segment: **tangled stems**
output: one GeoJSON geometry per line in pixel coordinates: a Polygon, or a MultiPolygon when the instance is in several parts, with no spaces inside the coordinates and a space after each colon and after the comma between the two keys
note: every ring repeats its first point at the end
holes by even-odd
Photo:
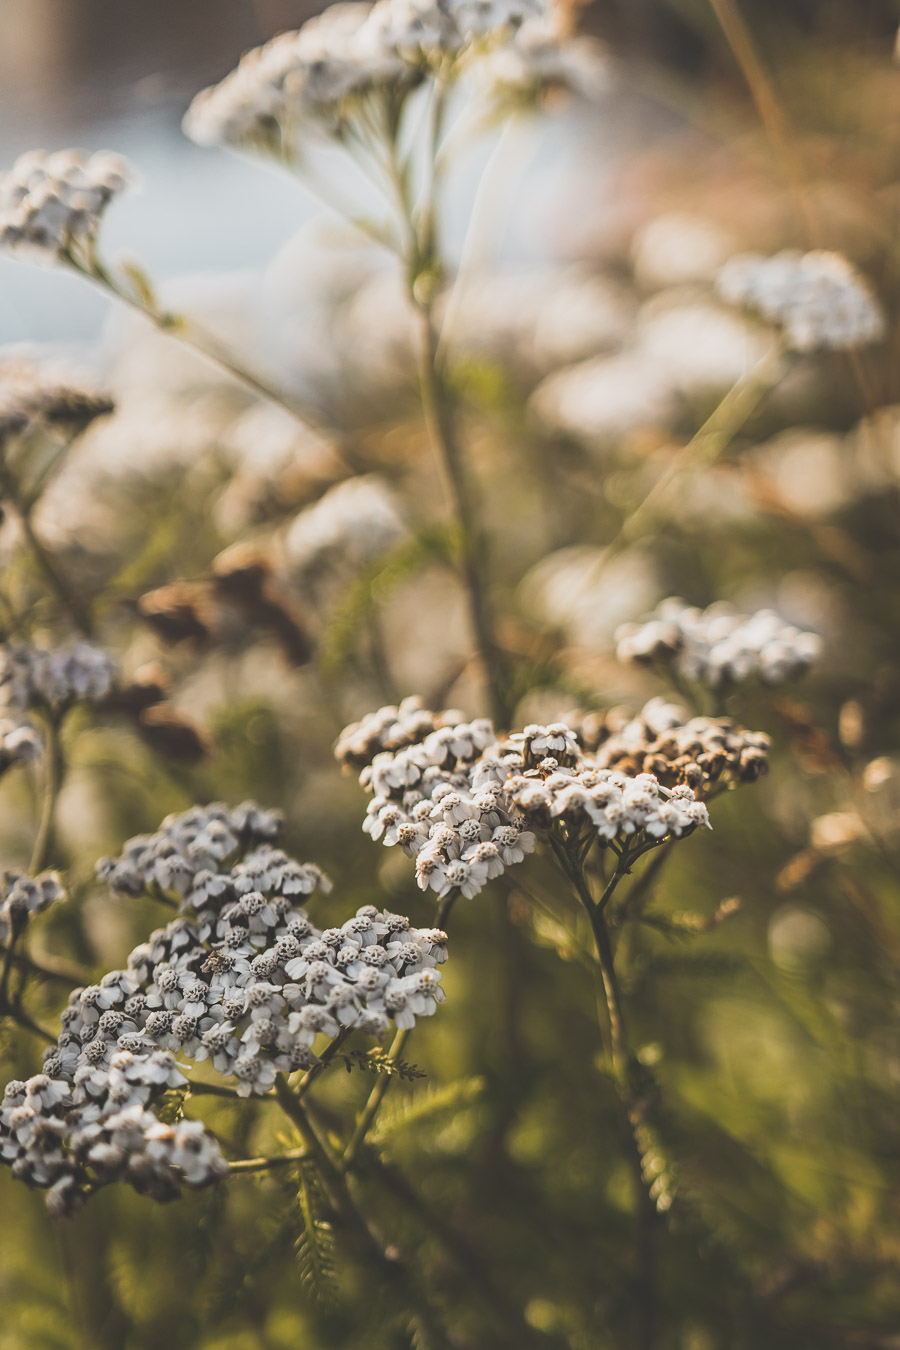
{"type": "Polygon", "coordinates": [[[309,1158],[316,1164],[320,1181],[333,1209],[360,1258],[395,1289],[405,1309],[409,1309],[421,1325],[429,1342],[437,1350],[453,1350],[453,1346],[411,1271],[375,1233],[353,1197],[343,1174],[284,1076],[279,1073],[275,1082],[275,1094],[280,1105],[299,1132],[309,1158]]]}
{"type": "Polygon", "coordinates": [[[637,1061],[629,1042],[626,1015],[605,911],[616,889],[637,859],[656,845],[621,850],[615,869],[599,898],[595,900],[584,869],[585,847],[581,841],[568,837],[562,831],[550,841],[557,861],[571,882],[589,920],[594,938],[604,995],[609,1029],[610,1052],[616,1085],[624,1115],[623,1132],[631,1181],[636,1223],[636,1250],[637,1284],[635,1301],[638,1319],[636,1350],[652,1350],[656,1343],[657,1309],[656,1250],[655,1233],[658,1213],[646,1185],[641,1135],[646,1124],[646,1093],[640,1081],[637,1061]]]}

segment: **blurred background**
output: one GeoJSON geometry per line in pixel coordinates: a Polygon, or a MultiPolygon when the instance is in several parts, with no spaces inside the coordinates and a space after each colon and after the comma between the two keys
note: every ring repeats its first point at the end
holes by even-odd
{"type": "MultiPolygon", "coordinates": [[[[663,675],[616,662],[614,631],[674,593],[697,605],[769,606],[825,641],[824,661],[798,687],[730,689],[723,711],[773,738],[772,775],[712,804],[714,833],[686,841],[622,945],[636,1043],[661,1088],[659,1165],[678,1197],[659,1239],[659,1350],[896,1350],[900,1342],[900,332],[900,71],[893,59],[898,6],[885,0],[622,1],[578,7],[572,20],[607,45],[610,81],[596,103],[559,103],[519,127],[489,179],[474,273],[454,309],[447,358],[491,543],[493,599],[513,667],[516,725],[673,695],[663,675]],[[721,303],[713,281],[733,253],[816,247],[845,252],[885,307],[887,338],[871,350],[792,357],[715,461],[677,478],[645,528],[611,559],[605,550],[725,396],[771,349],[773,330],[721,303]],[[734,896],[743,904],[726,924],[711,919],[734,896]]],[[[179,125],[192,95],[230,70],[242,52],[313,12],[287,0],[0,0],[0,162],[36,146],[110,148],[129,156],[144,186],[113,204],[103,228],[104,251],[138,257],[173,306],[192,315],[292,397],[315,400],[329,428],[319,436],[63,272],[0,259],[0,341],[20,352],[42,343],[107,390],[116,407],[62,446],[37,434],[10,454],[16,472],[51,464],[33,523],[81,595],[129,682],[166,685],[154,717],[77,714],[54,860],[76,879],[75,901],[42,919],[35,950],[101,975],[167,916],[150,901],[118,902],[92,880],[94,860],[196,800],[256,798],[287,811],[287,844],[335,878],[335,901],[315,900],[317,924],[371,901],[429,920],[408,860],[361,835],[364,793],[333,764],[332,745],[344,722],[413,691],[476,716],[485,704],[451,556],[440,476],[427,448],[415,382],[415,329],[396,268],[321,208],[304,186],[263,164],[190,144],[179,125]]],[[[364,1184],[471,1345],[520,1349],[442,1250],[428,1214],[453,1227],[537,1331],[574,1350],[638,1350],[632,1216],[614,1096],[602,1054],[585,935],[546,863],[526,880],[456,907],[445,1006],[414,1045],[437,1103],[401,1084],[378,1145],[425,1199],[418,1211],[364,1184]],[[531,902],[541,887],[562,914],[555,921],[531,902]]],[[[58,1225],[4,1167],[0,1176],[0,1350],[275,1350],[409,1347],[366,1282],[342,1269],[346,1297],[328,1305],[306,1300],[296,1281],[294,1199],[274,1180],[241,1179],[164,1209],[111,1186],[70,1224],[58,1225]]],[[[41,640],[64,637],[69,623],[9,515],[0,532],[5,585],[41,640]]],[[[444,192],[442,231],[451,264],[460,256],[479,177],[496,141],[487,135],[464,156],[444,192]]],[[[0,844],[11,866],[28,861],[40,780],[23,771],[0,784],[0,844]]],[[[204,1116],[237,1147],[275,1148],[278,1132],[258,1113],[222,1103],[204,1116]]],[[[1,1045],[5,1078],[36,1071],[37,1046],[8,1032],[1,1045]]],[[[359,1076],[339,1075],[325,1106],[338,1116],[360,1104],[359,1076]]],[[[65,990],[36,987],[33,1010],[52,1024],[65,990]]],[[[328,174],[349,183],[347,165],[325,155],[328,174]]]]}

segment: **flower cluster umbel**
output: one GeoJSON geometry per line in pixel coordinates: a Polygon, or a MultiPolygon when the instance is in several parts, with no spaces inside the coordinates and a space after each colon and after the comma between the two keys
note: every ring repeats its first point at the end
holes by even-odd
{"type": "Polygon", "coordinates": [[[883,311],[863,278],[841,254],[823,251],[801,252],[787,250],[771,257],[750,253],[734,257],[721,269],[716,282],[720,294],[727,302],[757,311],[762,317],[781,327],[787,347],[803,354],[819,350],[850,350],[883,340],[886,329],[883,311]]]}
{"type": "Polygon", "coordinates": [[[65,891],[57,872],[47,871],[33,878],[16,871],[6,871],[0,880],[0,942],[6,944],[23,932],[32,917],[53,905],[65,899],[65,891]]]}
{"type": "Polygon", "coordinates": [[[112,691],[118,672],[118,666],[104,650],[84,640],[75,640],[52,649],[19,643],[8,643],[0,649],[0,703],[22,710],[37,707],[59,712],[75,702],[100,702],[112,691]]]}
{"type": "Polygon", "coordinates": [[[294,32],[285,32],[263,46],[247,53],[233,72],[195,98],[183,122],[186,133],[201,145],[224,145],[294,158],[311,130],[343,138],[379,106],[395,116],[407,94],[429,76],[449,81],[460,68],[487,57],[480,67],[483,89],[505,94],[512,88],[527,96],[555,86],[586,90],[596,84],[596,57],[585,43],[566,38],[554,10],[545,0],[380,0],[376,3],[335,3],[294,32]]]}
{"type": "Polygon", "coordinates": [[[663,601],[646,621],[623,625],[616,631],[617,657],[622,662],[670,666],[684,678],[712,688],[741,682],[756,676],[766,684],[775,684],[801,676],[815,663],[822,651],[822,640],[814,633],[804,632],[782,620],[774,611],[765,609],[748,616],[720,601],[703,610],[688,605],[683,599],[673,597],[663,601]]]}
{"type": "Polygon", "coordinates": [[[131,172],[120,157],[108,151],[99,152],[89,157],[76,150],[63,150],[52,153],[36,150],[22,155],[8,172],[0,174],[0,248],[29,256],[36,261],[51,262],[66,258],[74,251],[90,250],[95,242],[103,214],[112,200],[132,182],[131,172]]]}
{"type": "Polygon", "coordinates": [[[415,861],[418,885],[443,897],[458,893],[472,898],[490,881],[534,851],[538,836],[559,824],[577,832],[586,829],[598,844],[619,853],[684,836],[709,823],[706,807],[686,782],[667,788],[651,773],[631,775],[607,766],[586,752],[568,725],[532,726],[498,741],[489,720],[463,722],[457,712],[430,713],[413,697],[394,707],[386,707],[344,730],[335,755],[348,766],[361,767],[360,784],[374,794],[362,828],[374,839],[398,846],[415,861]]]}
{"type": "Polygon", "coordinates": [[[63,1013],[60,1040],[46,1054],[41,1075],[8,1085],[0,1113],[0,1157],[28,1184],[49,1189],[48,1203],[55,1213],[70,1213],[95,1188],[120,1179],[160,1201],[176,1195],[181,1181],[196,1187],[215,1181],[228,1170],[216,1142],[199,1122],[163,1123],[152,1109],[168,1091],[189,1086],[177,1054],[235,1080],[241,1097],[268,1092],[277,1076],[316,1065],[315,1040],[353,1029],[379,1038],[393,1025],[407,1029],[444,999],[438,967],[447,957],[444,932],[414,929],[407,918],[365,906],[340,926],[318,929],[296,901],[330,885],[317,867],[298,863],[271,843],[281,825],[280,815],[247,803],[233,810],[217,804],[167,818],[158,834],[131,840],[119,859],[103,859],[97,870],[120,895],[147,893],[179,903],[183,913],[131,952],[125,969],[108,973],[98,984],[74,991],[63,1013]]]}

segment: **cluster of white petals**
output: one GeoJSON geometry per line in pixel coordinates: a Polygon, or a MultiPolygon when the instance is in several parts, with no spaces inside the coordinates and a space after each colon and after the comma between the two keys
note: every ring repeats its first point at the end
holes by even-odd
{"type": "Polygon", "coordinates": [[[65,899],[65,891],[57,872],[48,871],[34,877],[13,871],[6,871],[0,879],[0,942],[5,944],[22,933],[32,917],[65,899]]]}
{"type": "Polygon", "coordinates": [[[496,98],[515,103],[527,102],[548,90],[556,89],[587,97],[596,97],[606,85],[607,68],[594,43],[590,39],[570,37],[561,27],[555,15],[542,15],[526,20],[513,32],[508,41],[495,47],[486,54],[477,71],[478,82],[496,98]]]}
{"type": "Polygon", "coordinates": [[[233,810],[217,805],[170,817],[158,834],[129,841],[120,859],[102,861],[97,870],[121,893],[136,894],[142,888],[180,903],[183,913],[131,952],[125,969],[108,973],[95,985],[73,991],[63,1012],[61,1036],[45,1057],[42,1075],[10,1086],[0,1112],[0,1157],[28,1184],[51,1189],[48,1201],[55,1212],[70,1212],[95,1187],[120,1179],[161,1201],[176,1194],[181,1181],[197,1187],[218,1179],[227,1169],[216,1144],[199,1123],[163,1124],[152,1109],[168,1091],[189,1086],[179,1055],[234,1080],[238,1096],[268,1093],[278,1074],[308,1069],[316,1063],[315,1041],[353,1029],[380,1038],[393,1026],[409,1029],[444,1000],[439,967],[446,959],[446,933],[413,928],[406,917],[364,906],[340,926],[318,929],[295,898],[331,888],[318,868],[296,862],[269,842],[280,822],[277,814],[247,803],[233,810]]]}
{"type": "Polygon", "coordinates": [[[663,601],[645,622],[620,626],[615,635],[619,661],[646,664],[672,665],[681,676],[714,688],[756,677],[771,685],[802,676],[821,655],[821,638],[784,622],[774,611],[765,609],[748,616],[719,601],[702,611],[675,597],[663,601]]]}
{"type": "Polygon", "coordinates": [[[585,751],[569,725],[531,726],[498,742],[490,721],[453,722],[458,713],[433,714],[411,697],[397,707],[386,707],[345,729],[337,745],[336,754],[346,765],[363,766],[359,783],[373,794],[362,829],[370,836],[415,858],[418,885],[443,897],[476,895],[490,881],[534,851],[538,833],[558,821],[577,830],[588,821],[599,843],[619,849],[685,835],[709,821],[705,807],[686,784],[669,789],[650,774],[631,776],[604,766],[585,751]]]}
{"type": "MultiPolygon", "coordinates": [[[[201,92],[193,101],[183,121],[186,134],[201,145],[224,145],[290,156],[298,150],[303,134],[316,128],[335,135],[363,100],[374,93],[400,99],[428,73],[472,53],[480,55],[513,38],[527,23],[543,23],[549,10],[543,0],[379,0],[375,3],[335,3],[295,31],[283,33],[265,45],[246,53],[237,67],[218,84],[201,92]]],[[[563,40],[545,26],[533,29],[508,68],[496,72],[495,80],[521,84],[539,79],[573,85],[580,59],[566,59],[563,40]]]]}
{"type": "Polygon", "coordinates": [[[804,353],[824,349],[849,350],[880,341],[886,332],[884,314],[865,280],[841,254],[823,251],[801,252],[788,250],[773,256],[747,254],[734,257],[718,273],[717,288],[725,302],[753,309],[769,321],[782,327],[789,348],[804,353]]]}
{"type": "Polygon", "coordinates": [[[27,644],[7,643],[0,650],[0,704],[20,709],[31,707],[46,707],[58,712],[76,702],[100,702],[110,694],[118,674],[118,666],[104,650],[84,640],[74,640],[53,649],[45,649],[27,644]]]}
{"type": "Polygon", "coordinates": [[[95,239],[105,210],[115,196],[127,188],[133,181],[130,169],[122,158],[108,151],[99,152],[89,157],[76,149],[53,152],[32,151],[20,156],[10,171],[0,174],[0,248],[28,255],[38,261],[53,262],[74,249],[90,246],[95,239]]]}

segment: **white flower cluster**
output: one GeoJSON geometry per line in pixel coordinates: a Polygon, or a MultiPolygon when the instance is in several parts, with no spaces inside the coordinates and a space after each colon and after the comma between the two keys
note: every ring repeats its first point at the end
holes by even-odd
{"type": "Polygon", "coordinates": [[[45,1072],[7,1084],[0,1108],[0,1160],[28,1185],[48,1190],[47,1205],[54,1217],[72,1214],[95,1188],[121,1180],[161,1202],[178,1195],[181,1178],[193,1187],[209,1184],[227,1173],[227,1165],[216,1142],[200,1123],[183,1120],[173,1125],[162,1123],[149,1108],[167,1089],[183,1087],[187,1081],[169,1052],[134,1053],[113,1049],[103,1075],[104,1090],[92,1092],[75,1074],[66,1074],[59,1063],[65,1051],[50,1052],[45,1072]]]}
{"type": "Polygon", "coordinates": [[[771,257],[751,253],[734,257],[718,272],[717,284],[718,292],[727,303],[753,308],[766,319],[782,327],[789,347],[803,354],[822,349],[849,350],[882,340],[886,331],[883,312],[865,280],[841,254],[822,251],[804,253],[788,250],[771,257]]]}
{"type": "Polygon", "coordinates": [[[684,677],[714,688],[756,677],[771,685],[803,675],[821,655],[822,643],[818,636],[787,624],[772,610],[761,610],[750,616],[739,613],[726,603],[716,603],[703,610],[688,605],[684,600],[675,597],[664,600],[644,623],[622,625],[615,633],[618,660],[643,664],[670,664],[684,677]]]}
{"type": "Polygon", "coordinates": [[[56,1047],[46,1052],[42,1076],[10,1087],[0,1115],[0,1157],[31,1185],[51,1188],[50,1206],[67,1213],[95,1186],[120,1179],[160,1200],[177,1192],[179,1176],[191,1186],[216,1180],[226,1169],[216,1145],[199,1124],[161,1125],[151,1108],[166,1091],[188,1084],[174,1055],[209,1064],[216,1073],[235,1079],[239,1096],[269,1092],[278,1072],[290,1073],[316,1064],[315,1039],[352,1029],[381,1038],[393,1025],[409,1028],[443,1001],[439,965],[447,958],[445,933],[412,928],[407,918],[365,906],[341,926],[318,930],[294,897],[329,887],[319,869],[299,864],[260,839],[278,825],[276,816],[249,803],[229,813],[224,807],[198,808],[167,820],[159,834],[130,841],[119,861],[105,860],[98,869],[115,886],[132,894],[140,884],[179,895],[185,912],[132,951],[125,970],[110,972],[96,985],[74,991],[61,1018],[63,1029],[56,1047]],[[177,865],[159,868],[164,859],[182,859],[191,875],[177,865]],[[229,867],[222,859],[254,846],[229,867]]]}
{"type": "Polygon", "coordinates": [[[22,933],[32,917],[53,905],[65,899],[65,892],[58,874],[51,871],[45,872],[34,878],[15,871],[6,871],[0,879],[0,942],[5,944],[22,933]]]}
{"type": "Polygon", "coordinates": [[[42,751],[42,742],[38,731],[30,724],[0,716],[0,776],[15,764],[29,763],[39,758],[42,751]]]}
{"type": "Polygon", "coordinates": [[[201,92],[192,102],[183,123],[186,134],[201,145],[226,145],[289,154],[299,130],[316,126],[335,133],[358,102],[378,89],[400,94],[416,85],[430,67],[458,58],[470,48],[482,49],[490,40],[507,37],[528,19],[545,14],[544,0],[380,0],[376,3],[337,3],[308,21],[300,30],[281,34],[266,45],[246,53],[235,70],[217,85],[201,92]]]}
{"type": "Polygon", "coordinates": [[[635,842],[682,836],[709,822],[705,808],[685,785],[668,790],[646,773],[634,778],[602,766],[584,752],[568,725],[530,726],[498,743],[488,720],[452,724],[455,714],[428,712],[413,698],[396,707],[386,707],[343,731],[335,753],[344,763],[356,767],[365,760],[359,783],[373,794],[362,829],[372,837],[415,858],[418,885],[443,897],[456,893],[470,897],[536,848],[536,833],[558,821],[577,828],[589,821],[600,844],[623,848],[635,842]]]}
{"type": "Polygon", "coordinates": [[[118,674],[118,667],[104,650],[84,640],[75,640],[50,650],[24,644],[9,643],[0,648],[0,703],[21,709],[40,705],[58,711],[76,702],[100,702],[111,692],[118,674]]]}
{"type": "Polygon", "coordinates": [[[764,734],[744,730],[728,718],[693,717],[687,721],[684,709],[661,698],[654,698],[632,719],[608,714],[590,714],[577,722],[582,743],[591,750],[598,765],[631,775],[651,773],[663,786],[672,787],[687,784],[700,797],[708,795],[713,788],[726,784],[754,782],[767,771],[770,738],[764,734]]]}
{"type": "Polygon", "coordinates": [[[573,39],[564,32],[554,14],[528,19],[515,29],[509,40],[488,52],[478,69],[478,82],[490,89],[495,97],[516,104],[529,101],[548,90],[557,89],[591,98],[600,93],[606,81],[606,68],[594,43],[588,39],[573,39]]]}
{"type": "Polygon", "coordinates": [[[103,213],[113,198],[132,183],[132,177],[125,160],[110,152],[99,152],[89,157],[77,150],[65,150],[49,154],[43,151],[31,151],[21,156],[10,171],[0,174],[0,248],[31,255],[35,260],[51,262],[63,256],[71,250],[93,242],[99,229],[103,213]]]}

